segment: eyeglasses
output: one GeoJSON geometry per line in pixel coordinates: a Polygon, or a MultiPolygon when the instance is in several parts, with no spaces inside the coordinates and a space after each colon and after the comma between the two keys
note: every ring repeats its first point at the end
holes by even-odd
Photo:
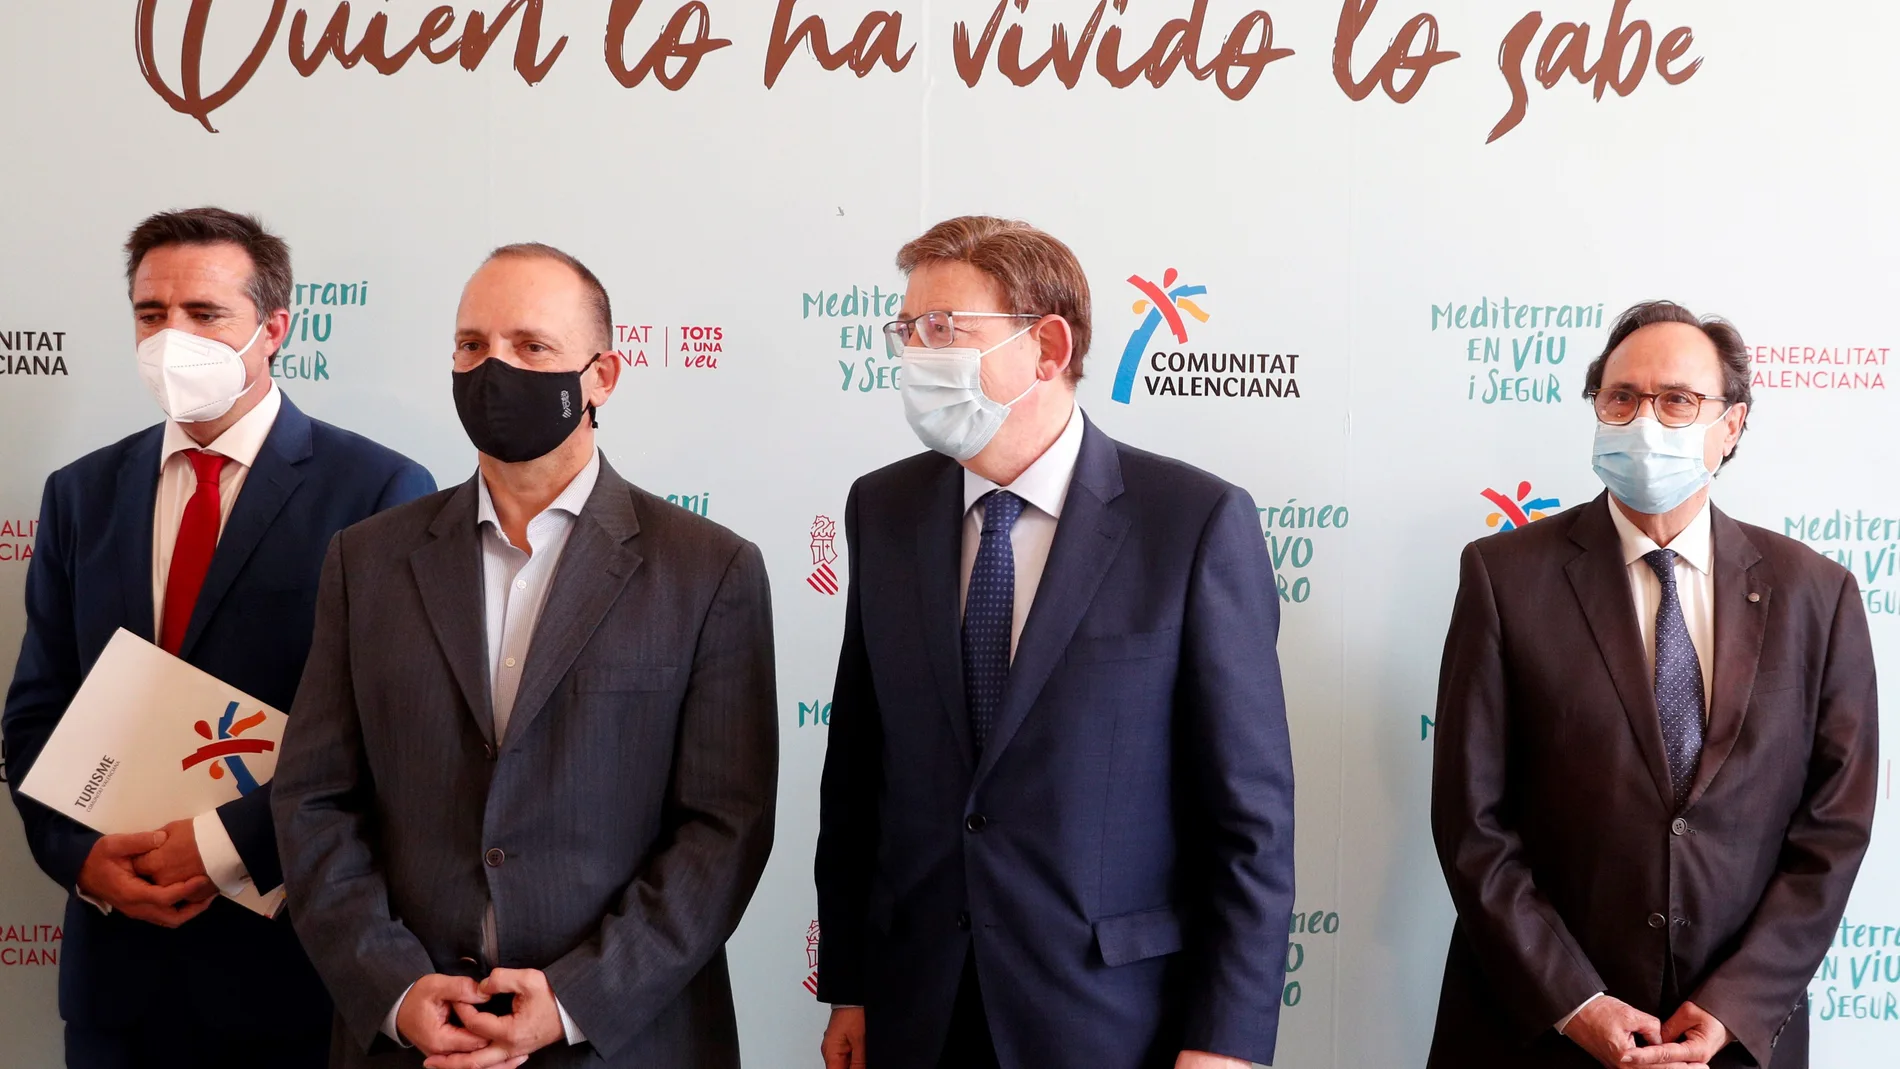
{"type": "Polygon", "coordinates": [[[914,336],[917,344],[930,349],[939,349],[951,346],[957,333],[956,320],[960,318],[1043,319],[1041,314],[954,311],[930,311],[907,320],[898,320],[885,324],[882,329],[887,343],[887,350],[892,358],[901,357],[903,350],[914,336]]]}
{"type": "Polygon", "coordinates": [[[1645,400],[1650,401],[1656,418],[1664,427],[1677,428],[1689,426],[1696,422],[1705,403],[1711,401],[1725,401],[1726,397],[1706,395],[1684,389],[1670,389],[1655,393],[1644,393],[1622,388],[1593,390],[1589,395],[1598,418],[1604,424],[1615,426],[1627,425],[1636,418],[1645,400]]]}

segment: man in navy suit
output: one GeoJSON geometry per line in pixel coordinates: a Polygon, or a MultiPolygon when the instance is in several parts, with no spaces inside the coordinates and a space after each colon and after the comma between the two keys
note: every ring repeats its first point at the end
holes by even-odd
{"type": "Polygon", "coordinates": [[[248,887],[265,894],[282,884],[267,783],[213,811],[145,833],[103,836],[16,793],[87,673],[117,629],[125,628],[279,709],[290,709],[310,644],[319,573],[329,541],[343,527],[435,489],[427,470],[384,447],[304,415],[274,385],[269,364],[289,330],[290,264],[287,247],[252,218],[207,208],[153,215],[126,242],[140,374],[169,419],[68,465],[48,478],[26,592],[27,630],[3,712],[6,767],[30,848],[42,869],[68,892],[59,990],[69,1066],[321,1066],[327,1058],[330,1000],[284,918],[271,920],[222,898],[248,887]]]}
{"type": "Polygon", "coordinates": [[[1114,442],[1085,419],[1074,398],[1090,327],[1086,276],[1065,244],[1023,223],[969,216],[940,223],[898,254],[909,280],[901,319],[885,327],[912,427],[931,450],[862,477],[846,505],[850,582],[822,792],[816,875],[821,932],[818,998],[834,1006],[822,1048],[828,1069],[966,1067],[1226,1069],[1273,1058],[1293,895],[1293,776],[1276,648],[1278,597],[1255,506],[1247,493],[1203,471],[1114,442]]]}

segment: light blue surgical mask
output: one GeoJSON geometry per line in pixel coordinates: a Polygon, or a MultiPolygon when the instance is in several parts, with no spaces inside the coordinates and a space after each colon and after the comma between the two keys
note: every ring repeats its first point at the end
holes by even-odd
{"type": "Polygon", "coordinates": [[[981,358],[1035,329],[1033,324],[988,349],[905,347],[902,352],[900,389],[908,422],[924,446],[963,462],[977,455],[998,433],[1012,408],[1038,386],[1039,378],[1014,399],[1004,404],[986,396],[981,385],[981,358]]]}
{"type": "Polygon", "coordinates": [[[1613,496],[1638,513],[1654,515],[1670,512],[1711,482],[1712,474],[1704,461],[1705,441],[1711,424],[1696,424],[1669,429],[1652,417],[1642,416],[1623,426],[1598,423],[1593,446],[1593,468],[1613,496]]]}

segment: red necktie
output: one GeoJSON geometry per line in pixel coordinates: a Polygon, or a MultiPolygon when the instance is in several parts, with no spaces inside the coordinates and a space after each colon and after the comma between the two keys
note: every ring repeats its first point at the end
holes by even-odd
{"type": "Polygon", "coordinates": [[[221,525],[220,476],[226,457],[200,450],[186,450],[196,476],[196,487],[184,510],[174,547],[166,584],[160,642],[161,647],[174,655],[178,654],[189,626],[195,604],[216,547],[221,525]]]}

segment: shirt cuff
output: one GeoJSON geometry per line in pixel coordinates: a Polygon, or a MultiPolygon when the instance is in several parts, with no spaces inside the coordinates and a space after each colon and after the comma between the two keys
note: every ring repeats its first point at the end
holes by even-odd
{"type": "Polygon", "coordinates": [[[1561,1036],[1565,1033],[1569,1025],[1580,1012],[1597,999],[1603,997],[1604,992],[1598,992],[1587,999],[1554,1025],[1556,1030],[1561,1036]]]}
{"type": "Polygon", "coordinates": [[[408,995],[416,984],[412,983],[393,1004],[384,1020],[382,1029],[383,1033],[403,1048],[409,1048],[413,1045],[403,1037],[398,1029],[397,1020],[400,1008],[408,995]]]}
{"type": "Polygon", "coordinates": [[[565,1035],[566,1041],[569,1045],[577,1045],[586,1042],[586,1037],[561,1004],[558,998],[556,998],[556,1006],[565,1035]]]}
{"type": "Polygon", "coordinates": [[[199,814],[193,821],[193,830],[199,855],[207,875],[224,895],[234,897],[242,893],[250,882],[248,872],[234,844],[215,809],[199,814]]]}
{"type": "Polygon", "coordinates": [[[75,885],[73,893],[82,901],[90,905],[105,915],[114,912],[111,906],[93,898],[75,885]]]}

